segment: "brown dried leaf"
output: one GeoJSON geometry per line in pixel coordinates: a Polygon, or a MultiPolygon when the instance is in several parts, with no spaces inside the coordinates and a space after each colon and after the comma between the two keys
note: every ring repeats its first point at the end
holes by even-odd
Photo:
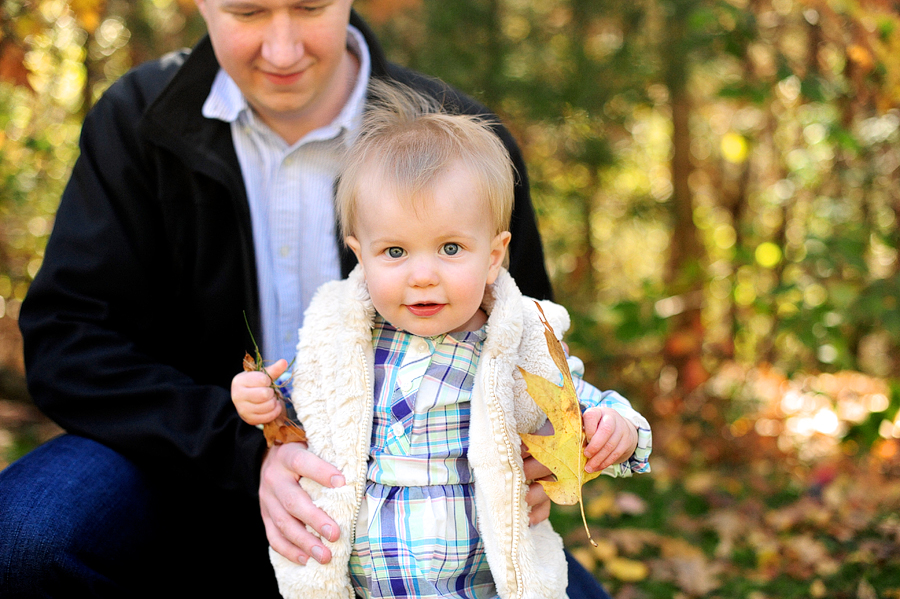
{"type": "MultiPolygon", "coordinates": [[[[293,442],[300,442],[305,443],[307,439],[304,429],[291,421],[286,416],[286,404],[282,392],[272,380],[272,387],[275,393],[277,401],[281,404],[282,409],[278,416],[273,421],[263,425],[263,432],[267,442],[267,446],[271,447],[276,444],[281,444],[293,442]]],[[[247,352],[243,361],[243,369],[248,372],[257,371],[263,371],[262,366],[247,352]]]]}

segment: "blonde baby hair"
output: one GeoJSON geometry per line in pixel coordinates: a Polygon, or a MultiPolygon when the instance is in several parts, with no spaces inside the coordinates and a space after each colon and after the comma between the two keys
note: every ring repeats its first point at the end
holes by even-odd
{"type": "Polygon", "coordinates": [[[477,180],[480,197],[472,199],[486,202],[492,216],[494,235],[509,229],[514,197],[514,168],[508,152],[500,139],[491,129],[491,121],[482,116],[449,113],[436,99],[422,94],[406,86],[373,78],[369,87],[369,100],[359,135],[346,154],[336,190],[336,208],[342,237],[355,234],[359,188],[373,176],[390,185],[401,200],[414,202],[417,209],[422,201],[431,197],[432,187],[437,176],[453,165],[461,163],[477,180]]]}

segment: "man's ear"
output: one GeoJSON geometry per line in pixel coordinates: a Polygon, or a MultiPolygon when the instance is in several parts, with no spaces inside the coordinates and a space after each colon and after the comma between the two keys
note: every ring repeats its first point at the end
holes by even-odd
{"type": "Polygon", "coordinates": [[[491,243],[490,261],[487,284],[491,284],[495,281],[504,262],[506,255],[507,248],[511,238],[511,233],[508,231],[503,231],[494,237],[491,243]]]}

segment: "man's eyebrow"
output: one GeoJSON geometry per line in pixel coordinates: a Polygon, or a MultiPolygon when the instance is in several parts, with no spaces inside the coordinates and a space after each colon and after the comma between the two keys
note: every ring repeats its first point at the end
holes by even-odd
{"type": "MultiPolygon", "coordinates": [[[[220,8],[227,9],[262,8],[266,8],[263,4],[249,0],[223,0],[220,8]]],[[[291,6],[315,5],[320,4],[330,4],[333,0],[294,0],[291,4],[291,6]]]]}
{"type": "Polygon", "coordinates": [[[226,9],[260,8],[260,4],[253,2],[249,0],[224,0],[221,5],[221,8],[226,9]]]}

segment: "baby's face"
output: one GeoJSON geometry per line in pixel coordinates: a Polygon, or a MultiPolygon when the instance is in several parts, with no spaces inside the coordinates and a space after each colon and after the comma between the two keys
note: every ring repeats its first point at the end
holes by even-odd
{"type": "Polygon", "coordinates": [[[454,331],[475,330],[485,322],[485,316],[479,309],[487,285],[495,280],[501,267],[510,235],[508,231],[495,235],[487,203],[479,198],[475,179],[461,164],[457,163],[434,181],[431,198],[421,202],[404,202],[395,197],[390,187],[375,179],[367,179],[360,188],[355,236],[348,237],[347,242],[361,263],[375,309],[395,327],[420,336],[433,336],[454,331]]]}

